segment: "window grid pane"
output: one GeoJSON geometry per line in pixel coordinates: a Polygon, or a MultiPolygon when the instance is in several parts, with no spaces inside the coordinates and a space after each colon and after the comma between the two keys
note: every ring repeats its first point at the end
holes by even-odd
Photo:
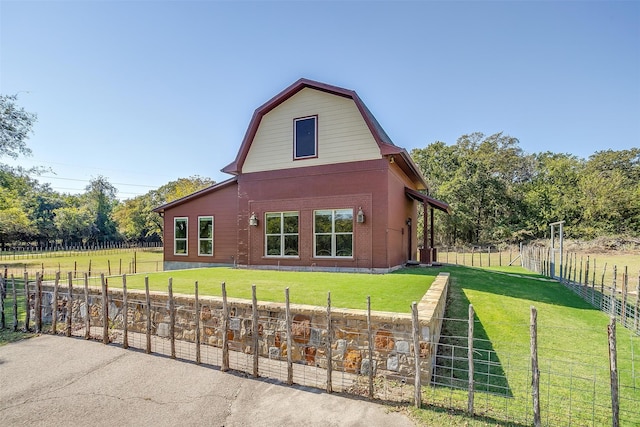
{"type": "Polygon", "coordinates": [[[278,213],[269,213],[265,214],[266,225],[265,230],[265,256],[283,257],[286,256],[298,256],[298,239],[299,217],[298,212],[282,212],[278,213]]]}
{"type": "Polygon", "coordinates": [[[199,243],[198,248],[198,255],[210,256],[213,255],[213,217],[199,217],[198,239],[199,243]]]}
{"type": "Polygon", "coordinates": [[[340,209],[336,210],[319,210],[314,212],[314,219],[315,251],[314,256],[319,257],[353,257],[353,210],[349,209],[340,209]]]}

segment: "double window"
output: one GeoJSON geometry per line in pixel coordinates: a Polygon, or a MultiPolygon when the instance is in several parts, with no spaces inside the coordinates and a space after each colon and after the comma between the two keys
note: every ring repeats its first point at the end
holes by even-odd
{"type": "Polygon", "coordinates": [[[299,216],[297,212],[278,212],[276,213],[266,213],[265,218],[265,252],[266,256],[275,256],[279,257],[288,256],[299,256],[299,248],[298,244],[299,238],[299,216]]]}
{"type": "Polygon", "coordinates": [[[312,116],[310,117],[300,118],[294,119],[294,159],[301,159],[317,157],[317,116],[312,116]]]}
{"type": "Polygon", "coordinates": [[[198,220],[199,224],[198,233],[198,243],[199,241],[198,250],[198,255],[203,256],[213,256],[213,216],[208,216],[206,217],[199,217],[198,220]]]}
{"type": "Polygon", "coordinates": [[[318,210],[314,212],[314,257],[353,257],[353,209],[338,209],[336,210],[318,210]]]}
{"type": "Polygon", "coordinates": [[[188,255],[188,218],[184,217],[175,217],[174,220],[174,255],[188,255]]]}

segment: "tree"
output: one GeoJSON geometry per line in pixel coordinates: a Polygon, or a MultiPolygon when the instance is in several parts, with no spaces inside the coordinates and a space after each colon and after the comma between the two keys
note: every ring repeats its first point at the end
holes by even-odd
{"type": "Polygon", "coordinates": [[[54,221],[60,237],[65,245],[80,243],[89,238],[91,234],[93,221],[93,214],[85,207],[80,207],[69,206],[60,208],[54,210],[54,221]]]}
{"type": "Polygon", "coordinates": [[[90,240],[97,242],[112,241],[117,238],[116,225],[112,217],[112,212],[117,202],[116,195],[118,190],[102,175],[92,179],[86,189],[86,193],[83,195],[87,208],[93,217],[93,221],[90,236],[90,240]]]}
{"type": "Polygon", "coordinates": [[[17,99],[17,95],[0,95],[0,157],[8,156],[15,159],[21,154],[26,155],[31,154],[31,150],[27,147],[26,142],[37,118],[36,114],[27,112],[16,104],[17,99]]]}

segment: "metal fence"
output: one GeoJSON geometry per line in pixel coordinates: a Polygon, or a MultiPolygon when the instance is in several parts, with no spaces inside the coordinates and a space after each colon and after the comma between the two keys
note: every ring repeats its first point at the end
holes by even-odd
{"type": "Polygon", "coordinates": [[[637,275],[631,276],[627,267],[619,268],[615,265],[609,268],[612,273],[608,282],[605,278],[606,263],[601,271],[597,271],[592,260],[588,257],[583,257],[573,253],[566,253],[555,256],[551,248],[541,247],[523,246],[521,251],[522,257],[522,266],[530,270],[558,281],[578,295],[593,307],[614,317],[626,328],[640,336],[640,271],[637,275]]]}

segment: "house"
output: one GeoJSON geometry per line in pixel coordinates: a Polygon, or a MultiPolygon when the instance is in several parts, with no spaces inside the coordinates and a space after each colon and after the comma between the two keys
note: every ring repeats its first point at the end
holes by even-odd
{"type": "MultiPolygon", "coordinates": [[[[427,186],[425,180],[405,149],[394,145],[372,114],[354,91],[301,78],[255,111],[234,161],[221,170],[234,177],[153,210],[164,216],[164,270],[196,267],[232,265],[260,268],[277,268],[301,270],[390,271],[418,258],[417,221],[418,203],[425,204],[424,224],[433,224],[433,209],[448,211],[449,206],[423,193],[427,186]]],[[[425,235],[421,259],[429,264],[433,237],[433,228],[425,235]]]]}

